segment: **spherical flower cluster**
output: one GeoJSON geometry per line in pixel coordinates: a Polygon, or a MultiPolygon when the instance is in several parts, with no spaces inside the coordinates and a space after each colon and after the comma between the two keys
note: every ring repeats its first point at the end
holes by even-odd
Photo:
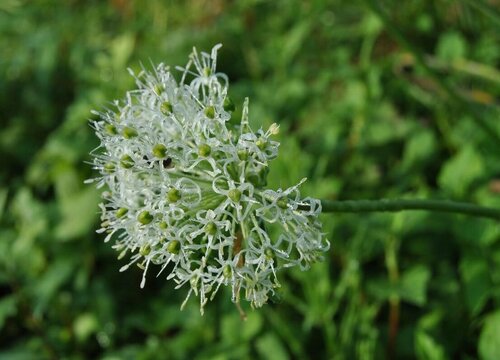
{"type": "Polygon", "coordinates": [[[100,118],[92,124],[102,144],[93,153],[94,167],[101,174],[95,180],[99,187],[106,185],[108,189],[103,194],[101,232],[107,233],[105,241],[112,240],[120,258],[130,255],[130,262],[121,271],[136,263],[143,271],[142,288],[145,283],[147,270],[153,265],[159,266],[159,275],[167,268],[167,279],[172,279],[180,287],[186,284],[190,287],[186,302],[192,292],[200,297],[201,311],[208,300],[212,299],[222,285],[232,286],[232,301],[238,303],[242,294],[255,307],[262,306],[279,285],[276,274],[279,269],[296,265],[306,268],[329,247],[317,218],[321,210],[320,201],[310,198],[301,199],[298,188],[302,182],[288,189],[264,190],[270,160],[277,156],[279,143],[271,139],[280,129],[275,123],[266,130],[251,131],[248,120],[248,98],[244,102],[241,122],[233,125],[232,114],[235,108],[227,94],[228,80],[225,74],[216,72],[217,44],[209,54],[193,52],[187,65],[178,69],[182,75],[178,82],[168,68],[161,63],[153,73],[144,70],[136,77],[138,89],[127,92],[124,100],[115,102],[112,110],[94,113],[100,118]],[[276,236],[271,236],[269,230],[272,226],[280,228],[276,236]]]}

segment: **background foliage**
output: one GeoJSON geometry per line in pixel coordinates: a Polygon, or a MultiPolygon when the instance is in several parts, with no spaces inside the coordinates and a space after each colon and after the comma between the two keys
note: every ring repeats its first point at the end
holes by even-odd
{"type": "Polygon", "coordinates": [[[242,323],[227,293],[218,296],[201,317],[194,298],[183,312],[178,311],[187,289],[176,290],[162,278],[149,277],[146,289],[139,289],[141,270],[117,271],[124,264],[95,231],[98,226],[98,191],[82,182],[92,176],[88,152],[98,144],[88,124],[91,109],[100,109],[134,85],[125,68],[163,61],[173,65],[184,64],[192,45],[204,51],[221,41],[220,69],[230,76],[232,98],[240,105],[246,95],[251,98],[250,113],[254,128],[280,122],[281,153],[270,172],[271,187],[288,186],[307,176],[303,194],[332,199],[353,199],[389,197],[449,198],[500,207],[500,125],[498,107],[500,92],[500,19],[497,0],[384,1],[297,0],[187,1],[93,0],[3,0],[0,4],[0,122],[0,359],[282,359],[463,358],[500,359],[500,226],[491,221],[425,212],[363,215],[323,215],[324,229],[333,246],[326,259],[307,272],[296,270],[279,273],[283,286],[275,302],[257,311],[248,310],[248,321],[242,323]]]}

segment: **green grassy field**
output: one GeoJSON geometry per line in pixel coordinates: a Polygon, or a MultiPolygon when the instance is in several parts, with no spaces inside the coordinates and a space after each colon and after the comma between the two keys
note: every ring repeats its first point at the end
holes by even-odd
{"type": "Polygon", "coordinates": [[[496,0],[327,1],[202,0],[172,1],[109,0],[105,1],[5,0],[0,3],[0,283],[0,359],[340,359],[500,359],[500,223],[459,215],[412,211],[393,214],[322,214],[323,230],[332,245],[324,260],[305,272],[294,268],[278,273],[282,285],[274,300],[257,311],[242,303],[249,317],[243,323],[227,289],[206,306],[203,318],[196,298],[191,298],[183,312],[179,308],[189,289],[175,290],[172,283],[150,274],[146,288],[140,289],[142,270],[134,268],[121,273],[117,270],[125,264],[98,233],[100,192],[83,181],[96,175],[87,163],[98,142],[89,124],[92,109],[101,110],[134,86],[134,80],[126,71],[161,62],[183,66],[193,46],[205,52],[222,42],[217,66],[230,77],[229,93],[239,114],[245,97],[250,97],[250,121],[254,129],[280,123],[280,156],[272,162],[268,179],[270,188],[293,186],[304,177],[303,195],[332,200],[395,198],[451,199],[500,208],[500,3],[496,0]]]}

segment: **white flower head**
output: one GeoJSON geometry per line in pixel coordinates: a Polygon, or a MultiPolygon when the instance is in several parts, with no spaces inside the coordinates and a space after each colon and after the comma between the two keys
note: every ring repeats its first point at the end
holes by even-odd
{"type": "Polygon", "coordinates": [[[145,284],[147,270],[155,264],[159,273],[168,272],[167,277],[181,286],[187,283],[191,292],[200,297],[201,312],[206,302],[214,297],[221,285],[231,286],[233,301],[238,303],[242,295],[255,307],[262,306],[279,285],[277,273],[280,269],[296,265],[306,268],[330,247],[322,232],[318,216],[321,211],[321,201],[311,198],[301,199],[298,184],[288,189],[268,190],[264,188],[270,160],[277,156],[279,143],[271,138],[280,131],[276,123],[267,130],[251,131],[248,120],[248,98],[244,102],[241,122],[237,126],[230,121],[235,108],[228,95],[228,80],[226,75],[216,71],[218,44],[209,54],[193,52],[187,65],[177,68],[182,74],[179,83],[166,65],[160,64],[152,73],[145,70],[135,76],[138,89],[128,92],[123,100],[114,102],[113,109],[96,113],[100,118],[92,124],[102,144],[94,151],[94,167],[101,175],[96,179],[98,187],[106,185],[108,189],[103,195],[101,232],[107,232],[106,241],[112,240],[121,258],[130,254],[130,262],[120,270],[124,270],[134,263],[144,270],[141,288],[145,284]],[[280,231],[276,236],[270,236],[269,227],[279,227],[280,231]]]}

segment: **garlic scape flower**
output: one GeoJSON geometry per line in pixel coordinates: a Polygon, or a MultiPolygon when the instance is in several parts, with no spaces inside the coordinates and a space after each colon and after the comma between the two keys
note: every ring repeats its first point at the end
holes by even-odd
{"type": "Polygon", "coordinates": [[[128,92],[123,100],[115,101],[111,110],[95,113],[100,118],[91,124],[102,144],[92,152],[94,167],[101,175],[89,181],[108,188],[102,195],[102,227],[98,232],[107,233],[105,241],[113,241],[120,258],[127,256],[130,260],[120,271],[127,270],[133,263],[143,269],[142,288],[145,283],[147,270],[155,266],[157,272],[176,282],[178,288],[186,284],[190,288],[186,301],[192,293],[200,297],[201,311],[208,300],[213,298],[222,285],[231,286],[233,302],[239,303],[241,295],[255,307],[262,306],[279,285],[276,273],[282,268],[298,265],[304,269],[330,247],[323,235],[318,217],[322,207],[318,199],[300,198],[299,184],[287,189],[269,190],[264,188],[270,161],[277,156],[279,143],[271,138],[280,130],[275,123],[266,130],[251,131],[248,120],[248,98],[244,103],[240,124],[231,121],[235,107],[228,95],[228,77],[216,70],[217,51],[221,45],[216,45],[209,54],[193,52],[186,67],[178,67],[182,78],[178,82],[167,66],[160,64],[152,73],[144,70],[136,76],[137,89],[128,92]]]}

